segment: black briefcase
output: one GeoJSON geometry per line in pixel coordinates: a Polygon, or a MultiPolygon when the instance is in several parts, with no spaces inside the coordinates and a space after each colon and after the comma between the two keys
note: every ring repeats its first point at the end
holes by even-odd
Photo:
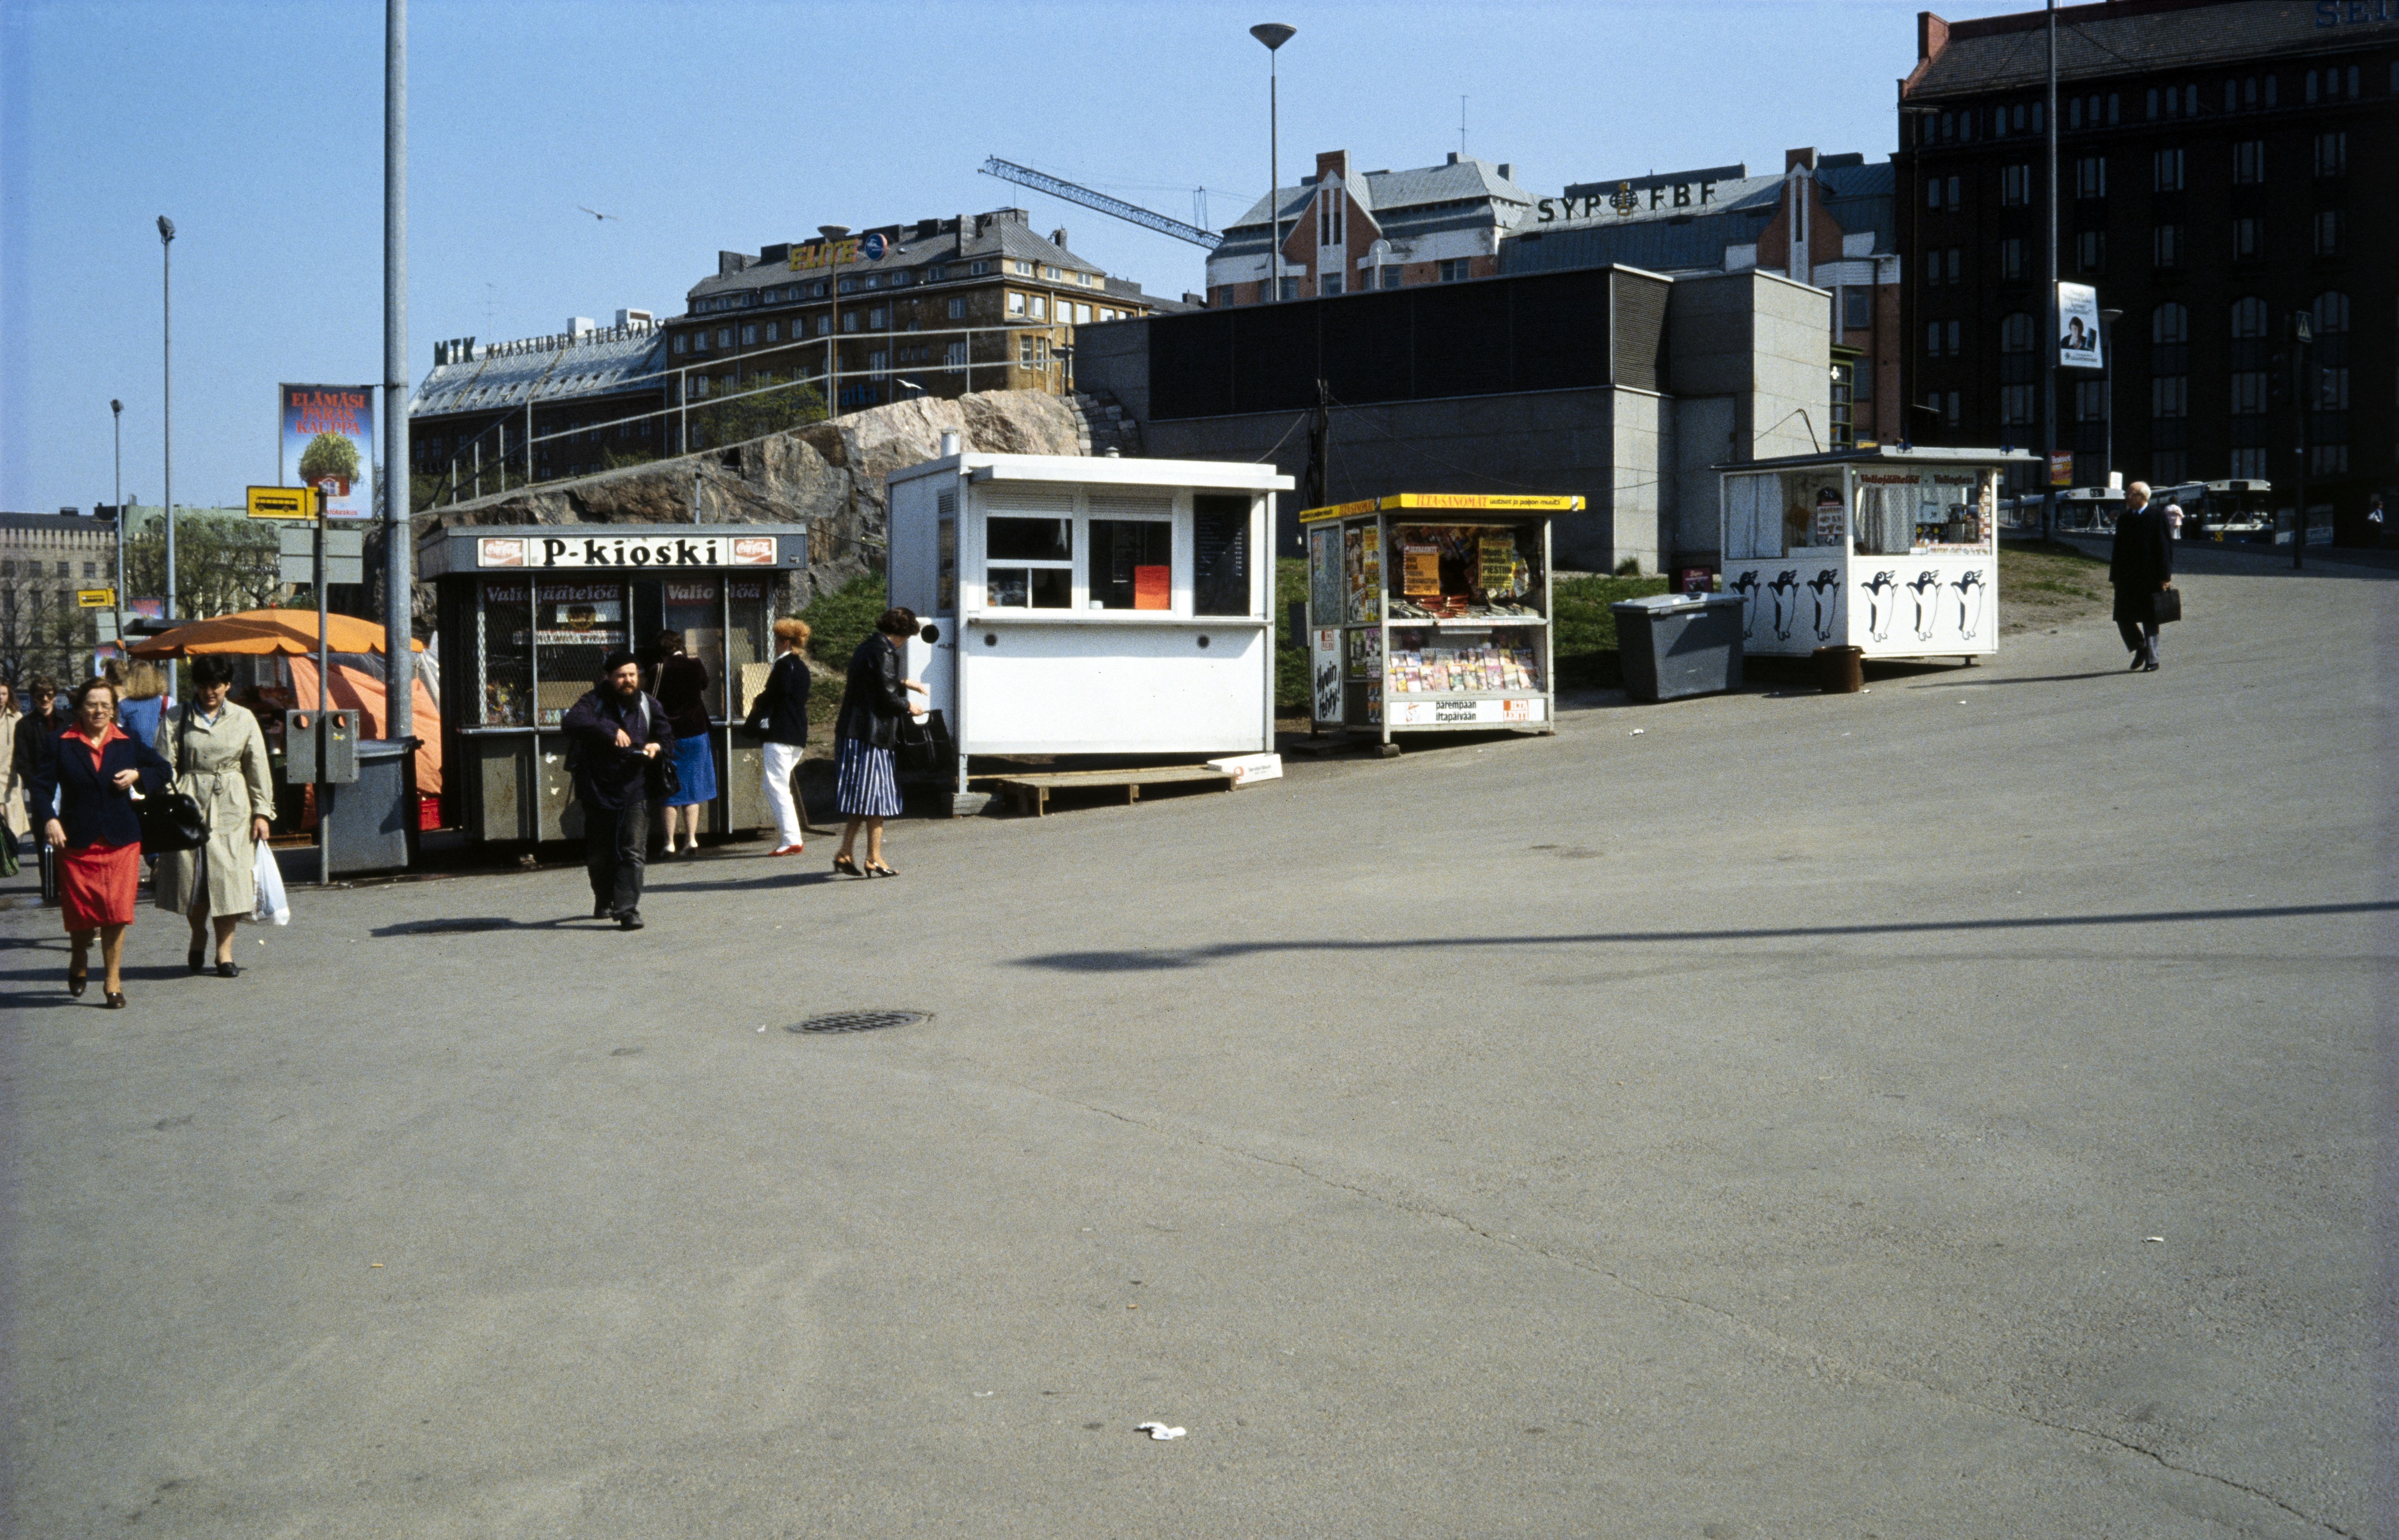
{"type": "Polygon", "coordinates": [[[2162,625],[2179,621],[2182,617],[2182,602],[2179,591],[2169,587],[2152,595],[2152,619],[2155,624],[2162,625]]]}

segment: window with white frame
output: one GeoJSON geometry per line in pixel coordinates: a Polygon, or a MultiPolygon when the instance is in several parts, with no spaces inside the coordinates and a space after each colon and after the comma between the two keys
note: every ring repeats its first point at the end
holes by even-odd
{"type": "Polygon", "coordinates": [[[758,340],[758,329],[754,323],[743,326],[740,330],[742,345],[747,346],[755,345],[758,340]]]}
{"type": "Polygon", "coordinates": [[[991,497],[985,522],[985,602],[990,607],[1071,610],[1074,597],[1074,523],[1071,494],[1045,498],[1037,493],[1008,498],[991,497]],[[1011,504],[1025,507],[1023,512],[998,510],[1011,504]],[[1043,500],[1052,505],[1048,510],[1032,511],[1043,500]]]}
{"type": "Polygon", "coordinates": [[[2265,181],[2265,142],[2261,138],[2236,142],[2232,147],[2232,181],[2237,184],[2259,184],[2265,181]]]}
{"type": "Polygon", "coordinates": [[[1010,291],[1006,297],[1006,314],[1011,317],[1023,317],[1026,312],[1026,296],[1021,292],[1010,291]]]}
{"type": "Polygon", "coordinates": [[[963,370],[967,363],[967,345],[963,341],[947,344],[944,349],[943,361],[945,368],[952,371],[963,370]]]}
{"type": "Polygon", "coordinates": [[[1035,293],[1027,298],[1027,313],[1030,318],[1039,320],[1048,318],[1048,300],[1046,296],[1035,293]]]}
{"type": "Polygon", "coordinates": [[[950,298],[946,303],[945,312],[947,319],[956,320],[963,320],[967,314],[967,300],[962,296],[950,298]]]}
{"type": "Polygon", "coordinates": [[[2153,191],[2160,192],[2182,191],[2184,187],[2185,155],[2181,146],[2156,149],[2153,155],[2153,191]]]}

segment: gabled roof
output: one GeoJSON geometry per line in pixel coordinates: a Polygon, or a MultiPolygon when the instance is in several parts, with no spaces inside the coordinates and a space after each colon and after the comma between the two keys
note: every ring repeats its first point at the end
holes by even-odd
{"type": "Polygon", "coordinates": [[[657,378],[664,368],[664,332],[653,330],[626,333],[612,331],[585,334],[589,340],[540,339],[538,344],[504,343],[477,349],[477,358],[435,366],[409,402],[411,417],[469,412],[497,412],[536,401],[608,394],[628,389],[657,388],[657,378]]]}
{"type": "MultiPolygon", "coordinates": [[[[2262,57],[2346,49],[2399,40],[2399,15],[2355,24],[2324,25],[2318,14],[2328,8],[2315,0],[2116,0],[2061,7],[2057,14],[2059,75],[2066,82],[2132,75],[2167,68],[2241,64],[2262,57]]],[[[1946,24],[1946,43],[1921,67],[1906,92],[1911,101],[2029,88],[2043,83],[2046,70],[2046,13],[2034,10],[1946,24]]]]}
{"type": "MultiPolygon", "coordinates": [[[[1460,156],[1448,165],[1407,170],[1353,173],[1345,181],[1353,196],[1389,229],[1389,216],[1424,206],[1476,200],[1527,208],[1535,199],[1522,188],[1499,174],[1497,165],[1470,156],[1460,156]]],[[[1236,231],[1270,229],[1273,208],[1278,207],[1286,224],[1299,215],[1315,194],[1316,182],[1311,179],[1294,187],[1278,188],[1272,198],[1261,197],[1240,218],[1225,226],[1227,236],[1236,231]]]]}

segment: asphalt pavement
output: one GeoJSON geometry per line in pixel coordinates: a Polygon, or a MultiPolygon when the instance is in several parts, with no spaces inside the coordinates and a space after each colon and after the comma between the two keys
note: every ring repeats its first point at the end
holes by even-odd
{"type": "Polygon", "coordinates": [[[2394,948],[2389,658],[2399,586],[2357,568],[2292,576],[2193,561],[2160,674],[2134,675],[2106,623],[2009,639],[1994,667],[1877,667],[1858,696],[1782,686],[1660,707],[1575,701],[1554,737],[1445,740],[1394,760],[1294,761],[1282,782],[1051,816],[896,824],[891,882],[833,879],[828,840],[788,860],[744,849],[655,867],[640,935],[594,925],[580,872],[559,869],[295,895],[291,927],[240,932],[241,979],[185,977],[179,923],[143,912],[123,1013],[67,999],[55,911],[4,912],[7,1504],[23,1536],[2360,1536],[2392,1532],[2376,1493],[2375,1376],[2391,1321],[2381,1258],[2394,948]],[[836,1035],[786,1030],[817,1012],[928,1011],[921,1024],[836,1035]]]}

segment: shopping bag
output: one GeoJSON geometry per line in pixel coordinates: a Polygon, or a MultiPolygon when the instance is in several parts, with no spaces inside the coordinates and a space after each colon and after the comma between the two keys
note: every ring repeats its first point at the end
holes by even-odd
{"type": "Polygon", "coordinates": [[[2161,590],[2152,596],[2152,617],[2155,624],[2162,625],[2179,621],[2182,617],[2181,592],[2170,587],[2161,590]]]}
{"type": "Polygon", "coordinates": [[[14,876],[20,874],[20,867],[17,849],[18,836],[0,824],[0,876],[14,876]]]}
{"type": "Polygon", "coordinates": [[[251,919],[258,922],[270,922],[278,925],[287,925],[291,914],[278,863],[266,842],[259,841],[254,844],[253,873],[256,895],[251,919]]]}

